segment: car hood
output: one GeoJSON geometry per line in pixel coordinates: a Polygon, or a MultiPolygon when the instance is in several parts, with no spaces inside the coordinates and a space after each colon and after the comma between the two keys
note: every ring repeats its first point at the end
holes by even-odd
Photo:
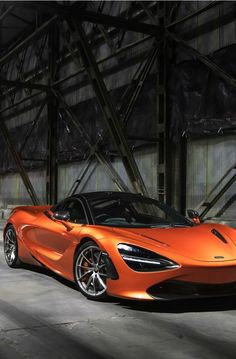
{"type": "Polygon", "coordinates": [[[148,244],[154,244],[160,247],[179,254],[179,255],[200,261],[227,261],[236,259],[236,231],[232,229],[222,225],[201,224],[201,225],[191,227],[161,228],[113,228],[113,230],[117,235],[148,244]]]}

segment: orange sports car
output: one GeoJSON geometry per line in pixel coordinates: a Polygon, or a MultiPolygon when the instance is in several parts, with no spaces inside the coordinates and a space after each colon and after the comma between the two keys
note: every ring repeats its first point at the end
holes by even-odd
{"type": "Polygon", "coordinates": [[[158,299],[163,300],[236,294],[236,229],[218,224],[197,224],[179,214],[173,209],[156,200],[136,194],[116,192],[94,192],[75,195],[62,201],[54,206],[25,206],[15,208],[4,229],[4,251],[7,264],[11,267],[16,267],[23,263],[27,263],[44,266],[75,283],[78,289],[89,299],[100,300],[108,295],[125,298],[148,300],[158,299]]]}

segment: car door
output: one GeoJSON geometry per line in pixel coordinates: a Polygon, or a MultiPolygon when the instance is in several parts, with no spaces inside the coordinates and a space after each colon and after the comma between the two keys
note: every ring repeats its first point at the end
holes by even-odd
{"type": "Polygon", "coordinates": [[[70,232],[61,221],[56,221],[46,212],[41,214],[36,223],[28,233],[28,241],[30,244],[32,254],[39,260],[46,264],[55,266],[56,262],[60,266],[60,261],[73,241],[78,237],[78,234],[82,226],[87,223],[87,217],[83,206],[79,199],[74,198],[63,201],[52,209],[52,212],[59,211],[68,211],[70,215],[70,223],[73,228],[70,232]]]}

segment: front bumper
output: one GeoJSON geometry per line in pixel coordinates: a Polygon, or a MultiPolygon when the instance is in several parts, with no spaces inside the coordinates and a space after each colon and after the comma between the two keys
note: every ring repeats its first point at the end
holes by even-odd
{"type": "Polygon", "coordinates": [[[201,266],[183,266],[177,269],[160,272],[143,273],[134,271],[127,267],[127,266],[118,271],[119,275],[119,279],[115,280],[108,280],[108,295],[130,299],[145,300],[171,300],[187,298],[214,297],[236,294],[236,262],[231,263],[224,263],[212,264],[201,266]]]}
{"type": "Polygon", "coordinates": [[[162,300],[168,300],[189,299],[196,298],[217,297],[233,295],[236,295],[236,282],[216,284],[196,283],[192,282],[188,282],[173,280],[169,280],[157,284],[149,288],[147,292],[153,299],[162,300]]]}

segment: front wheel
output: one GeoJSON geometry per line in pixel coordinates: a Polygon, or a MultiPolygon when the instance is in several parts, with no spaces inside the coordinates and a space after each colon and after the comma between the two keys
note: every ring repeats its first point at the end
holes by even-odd
{"type": "Polygon", "coordinates": [[[90,241],[82,245],[78,250],[75,257],[74,266],[74,273],[76,285],[83,295],[90,299],[95,300],[104,300],[107,296],[107,292],[106,294],[107,287],[106,283],[107,279],[107,270],[103,252],[94,242],[90,241]]]}
{"type": "Polygon", "coordinates": [[[9,267],[15,268],[20,266],[21,263],[18,256],[18,246],[16,233],[14,227],[11,225],[9,225],[6,230],[4,236],[4,252],[6,263],[7,263],[9,267]]]}

